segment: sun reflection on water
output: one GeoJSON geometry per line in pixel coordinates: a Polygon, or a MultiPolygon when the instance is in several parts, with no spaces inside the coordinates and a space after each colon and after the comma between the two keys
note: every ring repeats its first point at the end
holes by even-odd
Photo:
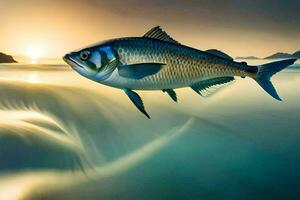
{"type": "Polygon", "coordinates": [[[38,83],[38,77],[37,73],[31,73],[30,75],[29,73],[28,82],[33,83],[38,83]]]}

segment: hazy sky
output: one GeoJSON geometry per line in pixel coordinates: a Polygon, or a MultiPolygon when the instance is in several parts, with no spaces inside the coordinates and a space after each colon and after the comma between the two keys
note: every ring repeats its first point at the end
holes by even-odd
{"type": "Polygon", "coordinates": [[[0,51],[16,55],[26,54],[29,49],[42,49],[44,56],[61,56],[67,52],[89,44],[110,38],[129,36],[138,36],[142,35],[154,26],[159,25],[164,29],[174,38],[184,44],[204,50],[211,48],[216,48],[225,51],[233,56],[244,56],[248,55],[265,56],[278,51],[293,52],[300,49],[300,0],[185,0],[65,0],[0,0],[0,17],[1,21],[0,38],[0,51]]]}

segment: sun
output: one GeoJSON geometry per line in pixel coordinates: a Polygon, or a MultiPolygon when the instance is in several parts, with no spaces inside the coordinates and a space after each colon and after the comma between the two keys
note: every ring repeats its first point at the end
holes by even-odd
{"type": "Polygon", "coordinates": [[[30,58],[32,63],[35,64],[36,64],[38,60],[42,55],[43,51],[42,53],[42,48],[38,46],[30,46],[32,47],[28,47],[26,51],[27,56],[30,58]]]}

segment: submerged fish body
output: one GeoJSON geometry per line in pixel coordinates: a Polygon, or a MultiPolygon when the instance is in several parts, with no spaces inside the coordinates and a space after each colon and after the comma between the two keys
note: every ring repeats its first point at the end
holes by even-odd
{"type": "Polygon", "coordinates": [[[123,89],[128,96],[140,111],[150,118],[145,109],[142,101],[139,95],[131,90],[161,90],[166,93],[176,102],[178,97],[173,89],[185,87],[191,87],[194,91],[203,96],[208,88],[221,85],[233,81],[235,76],[246,77],[250,77],[256,80],[266,92],[276,99],[280,100],[278,95],[270,80],[271,76],[277,72],[294,63],[297,59],[289,59],[259,66],[249,66],[244,62],[236,62],[229,56],[216,50],[201,51],[193,48],[182,45],[172,38],[158,26],[149,31],[142,37],[121,38],[107,41],[100,44],[67,54],[64,59],[72,68],[80,74],[90,79],[103,84],[117,88],[123,89]]]}

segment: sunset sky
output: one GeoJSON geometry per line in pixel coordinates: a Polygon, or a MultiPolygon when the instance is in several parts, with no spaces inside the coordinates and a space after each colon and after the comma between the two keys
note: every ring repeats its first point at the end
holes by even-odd
{"type": "Polygon", "coordinates": [[[14,55],[41,54],[35,56],[52,57],[59,57],[67,52],[89,44],[110,38],[129,36],[141,36],[154,26],[159,25],[164,29],[174,38],[182,43],[202,50],[216,48],[224,51],[233,56],[242,56],[253,55],[263,57],[278,51],[291,53],[300,49],[300,0],[251,0],[246,1],[234,0],[136,0],[53,0],[49,1],[37,0],[0,0],[1,33],[0,42],[0,51],[14,55]]]}

